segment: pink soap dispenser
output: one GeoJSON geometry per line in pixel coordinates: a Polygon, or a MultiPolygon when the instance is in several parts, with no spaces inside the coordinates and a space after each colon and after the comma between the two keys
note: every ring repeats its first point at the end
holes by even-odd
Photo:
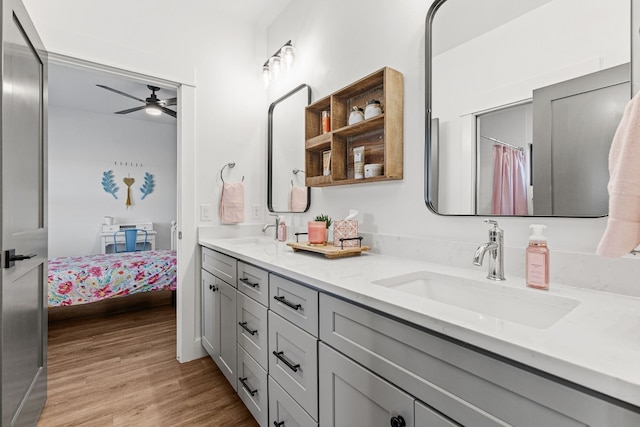
{"type": "Polygon", "coordinates": [[[277,240],[283,242],[287,240],[287,227],[286,225],[284,216],[281,216],[279,220],[277,232],[277,240]]]}
{"type": "Polygon", "coordinates": [[[547,238],[543,235],[546,225],[536,224],[530,225],[532,233],[529,238],[529,244],[526,250],[526,283],[528,287],[545,290],[549,290],[549,249],[547,245],[547,238]]]}

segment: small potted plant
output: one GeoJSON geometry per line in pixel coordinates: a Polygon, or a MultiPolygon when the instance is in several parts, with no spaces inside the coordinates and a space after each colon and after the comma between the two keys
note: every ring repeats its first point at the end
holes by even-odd
{"type": "Polygon", "coordinates": [[[327,215],[323,214],[319,215],[317,215],[314,219],[314,221],[318,221],[325,222],[326,224],[326,229],[329,229],[333,221],[332,218],[327,215]]]}

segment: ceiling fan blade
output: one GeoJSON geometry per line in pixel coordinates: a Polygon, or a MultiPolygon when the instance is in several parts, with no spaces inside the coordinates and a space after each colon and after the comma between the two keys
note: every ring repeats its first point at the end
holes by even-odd
{"type": "Polygon", "coordinates": [[[146,103],[146,101],[126,93],[112,88],[104,85],[97,84],[95,85],[102,88],[113,92],[130,98],[141,102],[146,103]]]}
{"type": "Polygon", "coordinates": [[[165,107],[161,106],[158,107],[165,113],[175,118],[177,117],[177,113],[174,111],[165,107]]]}
{"type": "Polygon", "coordinates": [[[146,106],[145,104],[144,106],[136,107],[120,111],[113,113],[116,114],[126,114],[144,109],[146,106]]]}
{"type": "Polygon", "coordinates": [[[159,102],[166,106],[172,106],[177,104],[177,99],[175,96],[174,98],[164,99],[166,100],[162,100],[159,102]]]}

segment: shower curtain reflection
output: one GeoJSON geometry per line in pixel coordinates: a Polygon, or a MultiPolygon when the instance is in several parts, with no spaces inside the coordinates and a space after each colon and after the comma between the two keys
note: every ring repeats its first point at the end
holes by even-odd
{"type": "Polygon", "coordinates": [[[495,144],[493,148],[494,169],[493,178],[492,207],[492,214],[499,215],[528,215],[526,183],[526,158],[523,150],[517,150],[506,146],[495,144]]]}

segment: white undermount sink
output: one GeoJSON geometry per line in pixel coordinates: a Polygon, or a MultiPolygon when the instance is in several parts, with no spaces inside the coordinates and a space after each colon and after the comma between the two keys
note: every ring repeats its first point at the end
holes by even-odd
{"type": "Polygon", "coordinates": [[[234,245],[265,245],[272,244],[278,242],[273,237],[269,238],[270,237],[247,237],[245,238],[239,238],[229,239],[229,244],[234,245]]]}
{"type": "Polygon", "coordinates": [[[580,301],[570,298],[549,294],[543,291],[511,287],[497,283],[492,283],[455,276],[425,271],[420,271],[372,282],[377,285],[382,286],[420,298],[424,298],[474,312],[478,314],[535,328],[544,329],[553,325],[579,305],[580,301]]]}

